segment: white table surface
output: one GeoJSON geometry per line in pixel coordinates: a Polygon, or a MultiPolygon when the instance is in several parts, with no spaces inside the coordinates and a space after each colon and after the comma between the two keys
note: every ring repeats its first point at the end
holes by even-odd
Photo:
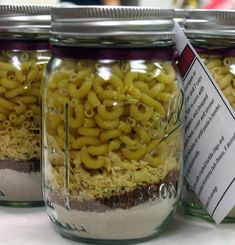
{"type": "MultiPolygon", "coordinates": [[[[0,207],[0,245],[66,245],[83,244],[81,243],[77,243],[63,238],[57,233],[47,215],[44,208],[27,208],[21,209],[0,207]]],[[[235,224],[225,224],[215,225],[184,214],[177,214],[174,220],[165,232],[158,238],[141,244],[146,245],[213,245],[235,245],[235,224]]]]}

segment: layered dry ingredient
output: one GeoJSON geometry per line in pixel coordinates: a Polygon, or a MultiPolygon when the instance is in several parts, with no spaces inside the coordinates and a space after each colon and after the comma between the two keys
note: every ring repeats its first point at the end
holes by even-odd
{"type": "Polygon", "coordinates": [[[1,190],[0,200],[7,201],[35,201],[42,200],[40,184],[40,162],[39,158],[40,148],[40,107],[39,103],[40,95],[40,86],[44,70],[49,59],[49,55],[48,51],[18,51],[2,50],[0,54],[0,141],[0,192],[1,190]],[[17,184],[12,180],[18,180],[17,184]]]}
{"type": "Polygon", "coordinates": [[[177,194],[177,184],[179,177],[180,160],[182,151],[181,126],[182,97],[176,79],[175,71],[170,62],[150,61],[121,61],[101,60],[96,62],[85,60],[76,61],[72,59],[55,60],[56,64],[61,64],[48,76],[48,87],[45,93],[45,112],[44,116],[46,137],[45,144],[45,170],[47,174],[45,182],[48,188],[47,197],[49,201],[55,204],[82,211],[91,211],[102,212],[118,208],[127,209],[145,202],[163,199],[175,202],[177,194]],[[164,195],[160,195],[163,188],[164,195]],[[174,193],[168,189],[174,189],[174,193]]]}
{"type": "Polygon", "coordinates": [[[233,109],[235,110],[235,74],[234,70],[235,64],[235,57],[225,56],[221,55],[207,54],[201,54],[201,57],[218,85],[222,91],[224,95],[229,102],[233,109]]]}

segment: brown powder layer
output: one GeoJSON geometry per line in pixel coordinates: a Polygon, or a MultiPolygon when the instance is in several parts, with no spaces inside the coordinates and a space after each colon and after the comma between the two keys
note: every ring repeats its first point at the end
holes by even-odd
{"type": "Polygon", "coordinates": [[[40,160],[37,158],[31,158],[33,159],[25,160],[7,160],[9,159],[4,160],[0,160],[0,169],[9,169],[14,170],[18,172],[23,172],[27,173],[34,172],[40,172],[40,160]]]}
{"type": "MultiPolygon", "coordinates": [[[[127,209],[133,207],[151,200],[153,201],[161,195],[161,198],[167,198],[166,197],[172,198],[177,195],[178,191],[179,171],[173,170],[167,175],[165,179],[157,183],[153,183],[140,186],[133,190],[119,195],[114,195],[108,198],[102,198],[104,199],[99,198],[91,200],[80,201],[70,198],[69,204],[69,208],[81,211],[91,211],[102,212],[118,208],[127,209]],[[174,187],[174,192],[172,188],[172,187],[174,187]]],[[[51,203],[55,203],[61,206],[65,206],[66,200],[61,197],[50,192],[49,197],[51,203]]]]}

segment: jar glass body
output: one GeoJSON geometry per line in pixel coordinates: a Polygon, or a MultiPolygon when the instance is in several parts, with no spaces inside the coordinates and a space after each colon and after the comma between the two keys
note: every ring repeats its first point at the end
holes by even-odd
{"type": "Polygon", "coordinates": [[[0,115],[1,119],[0,126],[0,139],[1,143],[0,152],[0,204],[8,206],[36,206],[43,205],[41,182],[40,153],[40,87],[42,76],[50,56],[48,39],[39,40],[35,39],[35,35],[16,37],[9,34],[5,35],[0,38],[0,88],[1,92],[0,105],[0,115]]]}
{"type": "Polygon", "coordinates": [[[48,214],[63,236],[75,239],[100,243],[100,241],[133,241],[159,234],[174,212],[180,195],[182,180],[181,168],[182,154],[182,145],[184,110],[181,83],[174,67],[172,59],[173,52],[172,47],[160,49],[155,47],[146,49],[130,48],[82,48],[53,46],[53,55],[48,67],[43,92],[43,184],[44,196],[48,214]],[[169,58],[169,49],[171,53],[169,58]]]}
{"type": "MultiPolygon", "coordinates": [[[[217,84],[233,109],[235,110],[235,74],[234,70],[235,64],[235,40],[231,38],[227,39],[226,37],[220,37],[214,38],[213,37],[204,39],[200,38],[193,38],[190,40],[192,44],[196,50],[217,84]]],[[[204,209],[202,204],[188,184],[185,180],[183,191],[183,205],[188,213],[194,216],[200,217],[210,221],[214,221],[213,220],[205,209],[204,209]]],[[[223,221],[224,222],[235,222],[235,207],[231,211],[223,221]]]]}

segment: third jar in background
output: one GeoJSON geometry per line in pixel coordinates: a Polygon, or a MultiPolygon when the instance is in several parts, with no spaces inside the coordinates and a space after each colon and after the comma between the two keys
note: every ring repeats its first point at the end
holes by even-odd
{"type": "MultiPolygon", "coordinates": [[[[199,54],[220,89],[233,109],[235,110],[235,34],[234,30],[235,22],[235,11],[225,11],[209,10],[205,11],[201,10],[192,10],[187,12],[186,11],[185,28],[185,32],[191,43],[199,54]]],[[[202,204],[188,185],[186,184],[184,190],[183,203],[187,213],[210,220],[212,219],[202,206],[202,204]]],[[[235,222],[235,209],[233,209],[224,220],[224,222],[235,222]]]]}

